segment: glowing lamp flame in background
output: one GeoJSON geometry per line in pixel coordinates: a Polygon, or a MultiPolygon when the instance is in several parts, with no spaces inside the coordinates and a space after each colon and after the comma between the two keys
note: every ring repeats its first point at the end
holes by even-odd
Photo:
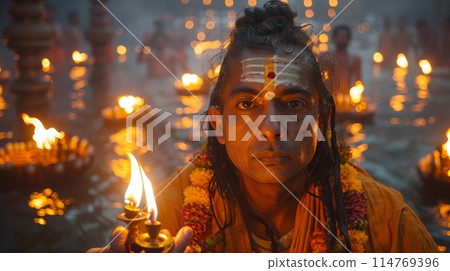
{"type": "Polygon", "coordinates": [[[419,61],[419,65],[423,73],[424,74],[428,75],[429,74],[432,72],[432,68],[430,62],[428,60],[424,59],[423,59],[419,61]]]}
{"type": "Polygon", "coordinates": [[[401,54],[398,54],[397,58],[396,63],[400,68],[407,68],[408,66],[408,61],[406,57],[403,53],[399,53],[401,54]]]}
{"type": "Polygon", "coordinates": [[[125,193],[125,204],[131,204],[135,206],[139,206],[142,196],[142,194],[144,191],[146,200],[148,212],[149,216],[147,217],[152,221],[156,221],[158,212],[156,204],[153,190],[151,182],[146,175],[142,167],[135,158],[132,154],[128,153],[129,158],[131,163],[131,171],[130,182],[128,187],[125,193]]]}
{"type": "Polygon", "coordinates": [[[52,149],[52,144],[56,143],[56,138],[60,139],[64,138],[64,132],[59,132],[54,128],[45,129],[45,128],[40,120],[36,118],[30,116],[26,114],[22,114],[22,118],[26,124],[32,124],[35,128],[34,132],[33,139],[36,143],[37,147],[40,149],[52,149]]]}
{"type": "Polygon", "coordinates": [[[116,49],[117,53],[120,55],[125,55],[127,52],[127,48],[123,45],[118,45],[116,49]]]}
{"type": "Polygon", "coordinates": [[[47,58],[43,58],[41,62],[42,66],[42,70],[45,72],[50,72],[51,70],[51,64],[49,59],[47,58]]]}
{"type": "Polygon", "coordinates": [[[362,100],[362,94],[364,91],[364,86],[361,81],[357,81],[355,84],[355,86],[351,88],[349,93],[351,98],[352,103],[357,104],[359,104],[362,100]]]}
{"type": "Polygon", "coordinates": [[[184,87],[189,90],[191,91],[195,91],[200,89],[202,87],[203,83],[203,79],[199,76],[196,74],[186,73],[182,75],[181,79],[183,86],[184,87]]]}
{"type": "Polygon", "coordinates": [[[74,63],[79,64],[77,63],[82,63],[87,61],[88,57],[86,53],[81,53],[77,50],[72,53],[72,58],[74,62],[74,63]]]}
{"type": "Polygon", "coordinates": [[[124,96],[120,96],[118,99],[118,103],[120,107],[124,109],[124,110],[127,114],[131,114],[133,112],[144,105],[144,100],[140,97],[130,95],[126,95],[124,96]]]}
{"type": "Polygon", "coordinates": [[[384,60],[383,55],[379,52],[375,52],[373,56],[373,61],[376,63],[382,63],[384,60]]]}
{"type": "Polygon", "coordinates": [[[450,157],[450,128],[449,128],[446,133],[447,141],[447,142],[442,145],[443,152],[445,153],[446,157],[450,157]]]}

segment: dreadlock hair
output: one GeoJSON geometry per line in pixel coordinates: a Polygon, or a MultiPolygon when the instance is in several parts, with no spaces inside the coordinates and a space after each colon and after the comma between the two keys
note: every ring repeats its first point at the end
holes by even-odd
{"type": "MultiPolygon", "coordinates": [[[[306,66],[313,85],[319,95],[319,127],[324,135],[329,128],[331,132],[331,145],[324,141],[318,141],[316,152],[307,169],[307,175],[306,189],[314,183],[319,189],[319,195],[313,195],[321,200],[325,206],[326,226],[331,232],[327,239],[329,253],[334,249],[337,241],[333,236],[343,235],[347,248],[352,249],[346,226],[342,187],[340,181],[340,163],[336,137],[335,108],[333,99],[323,81],[320,67],[310,45],[310,39],[301,26],[294,24],[296,14],[289,5],[278,0],[273,0],[265,3],[263,7],[246,8],[243,15],[237,19],[235,26],[230,35],[230,42],[227,48],[222,51],[223,59],[218,79],[210,98],[210,106],[223,110],[221,94],[231,68],[232,60],[238,58],[243,50],[265,50],[274,53],[281,51],[286,54],[293,54],[295,50],[302,50],[302,65],[306,66]],[[326,116],[331,110],[331,122],[326,116]]],[[[220,144],[216,137],[208,137],[208,153],[213,159],[214,174],[209,188],[209,196],[211,205],[217,193],[221,198],[225,207],[224,222],[220,223],[213,207],[213,216],[222,232],[234,224],[236,219],[235,208],[240,208],[244,219],[251,217],[266,225],[266,234],[272,238],[272,245],[274,245],[272,231],[268,225],[254,214],[249,205],[242,188],[240,172],[231,161],[224,145],[220,144]]],[[[208,129],[213,130],[211,122],[208,129]]],[[[276,252],[276,248],[272,246],[272,250],[276,252]]],[[[300,65],[292,63],[291,65],[300,65]]]]}

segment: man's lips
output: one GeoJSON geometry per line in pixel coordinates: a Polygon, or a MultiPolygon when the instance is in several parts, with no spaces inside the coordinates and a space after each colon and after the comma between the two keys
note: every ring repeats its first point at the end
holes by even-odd
{"type": "Polygon", "coordinates": [[[279,152],[264,152],[254,156],[262,163],[266,165],[271,164],[281,164],[287,162],[290,158],[290,157],[287,153],[279,152]]]}

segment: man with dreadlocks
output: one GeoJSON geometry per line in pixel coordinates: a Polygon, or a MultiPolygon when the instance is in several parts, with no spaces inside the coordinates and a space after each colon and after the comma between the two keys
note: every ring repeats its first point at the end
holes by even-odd
{"type": "MultiPolygon", "coordinates": [[[[244,15],[237,20],[224,56],[218,80],[210,99],[209,116],[223,116],[209,123],[209,129],[226,131],[209,137],[204,152],[196,155],[191,165],[174,179],[158,197],[159,219],[170,232],[178,232],[172,251],[223,252],[437,252],[437,246],[420,220],[406,204],[398,192],[375,181],[364,171],[351,164],[348,150],[342,146],[339,152],[336,136],[334,102],[323,82],[319,65],[309,45],[310,40],[301,27],[294,24],[295,14],[288,5],[279,1],[268,1],[262,8],[246,8],[244,15]],[[302,126],[306,121],[308,129],[302,126]]],[[[127,232],[119,227],[113,235],[120,234],[105,251],[123,251],[127,232]]]]}

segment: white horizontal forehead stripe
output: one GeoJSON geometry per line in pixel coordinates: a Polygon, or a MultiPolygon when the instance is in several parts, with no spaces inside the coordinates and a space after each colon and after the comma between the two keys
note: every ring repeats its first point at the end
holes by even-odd
{"type": "MultiPolygon", "coordinates": [[[[274,71],[276,75],[275,86],[279,85],[296,86],[304,88],[309,87],[304,83],[307,83],[306,80],[302,80],[300,73],[302,69],[296,62],[289,63],[293,60],[291,58],[275,56],[272,57],[274,64],[274,71]]],[[[260,57],[250,58],[242,60],[242,68],[243,72],[241,76],[241,81],[245,83],[265,83],[265,63],[272,58],[260,57]]]]}

